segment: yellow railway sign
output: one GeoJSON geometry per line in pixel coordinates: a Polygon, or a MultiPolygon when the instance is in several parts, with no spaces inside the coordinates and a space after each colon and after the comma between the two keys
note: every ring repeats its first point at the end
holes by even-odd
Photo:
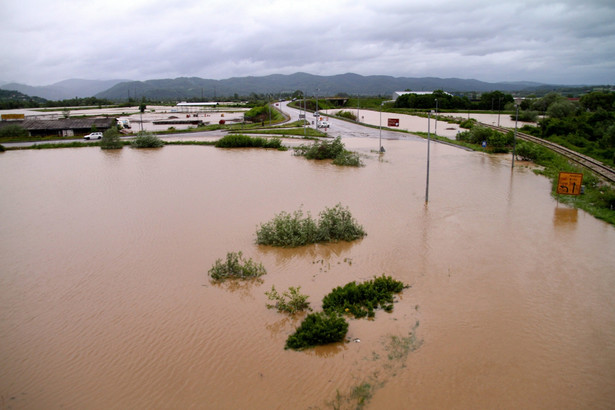
{"type": "Polygon", "coordinates": [[[583,177],[583,173],[560,172],[559,175],[557,187],[557,193],[564,195],[580,195],[583,177]]]}

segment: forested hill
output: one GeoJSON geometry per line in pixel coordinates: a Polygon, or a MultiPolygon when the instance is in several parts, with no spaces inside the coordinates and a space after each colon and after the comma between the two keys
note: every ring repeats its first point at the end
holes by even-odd
{"type": "Polygon", "coordinates": [[[396,91],[408,90],[419,91],[431,91],[439,89],[450,92],[476,91],[481,92],[494,90],[514,91],[543,85],[536,83],[490,83],[469,79],[424,77],[420,78],[381,76],[363,76],[350,73],[331,76],[321,76],[304,73],[296,73],[289,75],[278,74],[259,77],[238,77],[221,80],[216,80],[193,77],[126,82],[120,83],[96,95],[96,97],[113,100],[140,99],[144,97],[149,100],[173,100],[208,99],[223,97],[244,96],[270,94],[274,97],[282,93],[291,93],[299,89],[309,95],[332,96],[342,93],[349,95],[391,95],[396,91]]]}

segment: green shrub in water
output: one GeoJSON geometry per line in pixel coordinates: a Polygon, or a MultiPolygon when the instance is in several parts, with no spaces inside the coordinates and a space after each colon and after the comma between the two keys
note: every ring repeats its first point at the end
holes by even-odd
{"type": "Polygon", "coordinates": [[[310,145],[301,145],[294,148],[294,155],[299,156],[304,156],[308,159],[313,159],[317,160],[330,159],[334,160],[334,164],[338,165],[355,166],[361,166],[363,165],[359,158],[358,154],[346,150],[341,140],[341,137],[337,137],[332,141],[316,141],[310,145]]]}
{"type": "Polygon", "coordinates": [[[262,264],[253,262],[252,259],[244,260],[241,250],[240,252],[231,252],[227,253],[226,261],[222,261],[221,259],[217,259],[213,267],[207,272],[213,281],[219,282],[228,279],[250,279],[259,277],[267,273],[262,264]]]}
{"type": "Polygon", "coordinates": [[[351,241],[362,238],[366,234],[362,226],[358,224],[347,209],[338,204],[333,208],[326,208],[320,215],[320,220],[316,221],[308,214],[305,218],[301,210],[295,211],[292,215],[285,212],[276,215],[273,220],[261,225],[257,232],[257,244],[285,247],[296,247],[314,243],[323,242],[351,241]]]}
{"type": "Polygon", "coordinates": [[[280,295],[273,285],[271,291],[265,293],[268,297],[269,300],[275,302],[274,304],[268,304],[266,305],[268,309],[275,309],[279,312],[284,312],[292,315],[298,312],[306,310],[313,310],[309,307],[310,303],[307,300],[309,296],[300,293],[300,287],[291,287],[280,295]]]}
{"type": "Polygon", "coordinates": [[[393,294],[401,292],[406,287],[402,282],[395,280],[389,276],[382,275],[371,280],[358,284],[354,281],[349,283],[342,287],[337,287],[323,298],[323,311],[331,313],[336,312],[341,314],[348,313],[353,315],[357,318],[367,317],[374,317],[375,313],[374,310],[380,307],[389,313],[393,308],[393,294]]]}
{"type": "Polygon", "coordinates": [[[283,149],[280,138],[272,138],[252,137],[241,134],[229,134],[215,142],[215,147],[220,148],[240,148],[249,147],[266,148],[283,149]]]}
{"type": "Polygon", "coordinates": [[[348,324],[344,318],[335,313],[316,312],[308,315],[294,333],[288,337],[284,348],[298,350],[321,345],[343,341],[348,329],[348,324]]]}
{"type": "Polygon", "coordinates": [[[100,145],[101,149],[121,149],[124,145],[120,138],[120,134],[117,127],[111,127],[103,133],[103,135],[100,141],[100,145]]]}
{"type": "Polygon", "coordinates": [[[156,136],[150,133],[144,131],[138,133],[136,138],[131,142],[131,146],[135,148],[159,148],[164,146],[164,142],[156,136]]]}

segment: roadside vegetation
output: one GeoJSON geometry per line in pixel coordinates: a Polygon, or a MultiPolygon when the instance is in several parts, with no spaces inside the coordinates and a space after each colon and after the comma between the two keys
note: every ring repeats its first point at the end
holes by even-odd
{"type": "Polygon", "coordinates": [[[269,124],[282,121],[284,120],[284,116],[280,112],[274,108],[269,104],[264,105],[255,107],[245,113],[244,116],[245,120],[250,122],[259,123],[262,125],[264,125],[266,121],[269,124]]]}
{"type": "Polygon", "coordinates": [[[347,208],[339,204],[331,208],[327,208],[320,213],[319,221],[314,220],[309,213],[305,217],[300,209],[292,214],[282,212],[265,224],[261,224],[256,233],[256,244],[280,247],[295,247],[324,242],[353,241],[366,235],[362,226],[358,224],[347,208]]]}
{"type": "Polygon", "coordinates": [[[266,274],[266,271],[262,264],[256,263],[251,259],[245,259],[241,251],[237,252],[231,252],[227,253],[226,260],[217,259],[213,266],[208,272],[209,275],[214,282],[222,282],[228,279],[254,279],[266,274]]]}

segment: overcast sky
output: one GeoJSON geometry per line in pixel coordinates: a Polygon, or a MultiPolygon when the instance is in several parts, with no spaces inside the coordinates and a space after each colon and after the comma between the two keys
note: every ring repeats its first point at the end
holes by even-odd
{"type": "Polygon", "coordinates": [[[71,78],[141,80],[193,76],[212,79],[303,72],[320,75],[333,75],[351,72],[363,75],[389,75],[397,77],[430,77],[476,79],[489,82],[510,81],[532,81],[555,84],[615,84],[615,0],[538,0],[501,2],[497,0],[330,0],[322,1],[272,0],[0,0],[0,81],[44,85],[71,78]]]}

